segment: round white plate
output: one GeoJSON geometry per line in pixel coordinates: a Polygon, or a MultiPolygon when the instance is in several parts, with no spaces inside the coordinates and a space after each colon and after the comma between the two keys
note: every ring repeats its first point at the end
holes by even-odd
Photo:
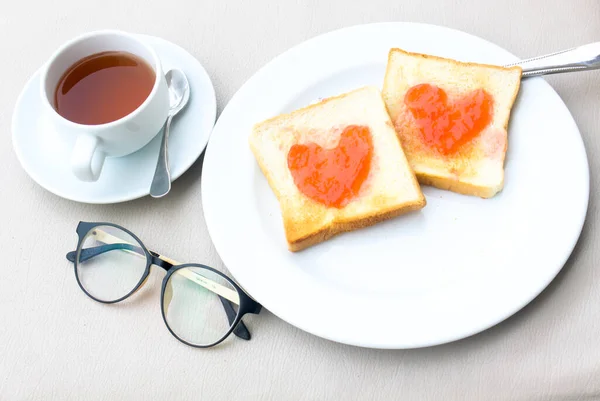
{"type": "Polygon", "coordinates": [[[555,91],[542,79],[525,80],[511,118],[504,190],[493,199],[485,200],[424,187],[428,205],[420,212],[412,213],[369,228],[347,233],[296,254],[287,250],[279,207],[249,148],[248,137],[254,123],[308,104],[319,98],[334,95],[367,84],[382,85],[388,50],[394,47],[470,61],[504,64],[518,60],[514,55],[485,40],[447,28],[409,23],[386,23],[346,28],[309,40],[280,55],[254,75],[234,96],[217,122],[204,160],[202,189],[205,218],[218,253],[234,276],[254,297],[277,316],[310,333],[343,343],[375,348],[412,348],[439,344],[463,338],[493,326],[522,308],[541,292],[558,273],[575,246],[585,219],[589,192],[589,170],[584,146],[573,118],[555,91]]]}
{"type": "MultiPolygon", "coordinates": [[[[59,196],[79,202],[100,204],[122,202],[148,195],[156,166],[162,134],[157,136],[146,146],[133,154],[119,158],[107,158],[99,180],[92,183],[79,181],[71,171],[69,161],[73,142],[61,136],[55,130],[41,105],[39,92],[40,74],[39,69],[27,83],[17,101],[12,120],[12,136],[14,149],[21,164],[27,173],[41,186],[59,196]]],[[[179,68],[187,75],[191,89],[190,101],[184,110],[173,120],[169,142],[169,159],[172,180],[177,179],[196,161],[205,148],[212,130],[216,116],[216,105],[215,92],[209,76],[199,61],[182,48],[163,39],[155,37],[139,35],[155,48],[166,72],[172,68],[179,68]]]]}

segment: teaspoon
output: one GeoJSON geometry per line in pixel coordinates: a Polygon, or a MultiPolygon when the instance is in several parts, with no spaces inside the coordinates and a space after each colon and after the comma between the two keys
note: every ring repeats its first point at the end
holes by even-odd
{"type": "Polygon", "coordinates": [[[158,159],[154,176],[150,190],[150,195],[155,198],[161,197],[167,194],[171,188],[171,181],[168,158],[168,140],[171,122],[174,116],[182,110],[188,102],[190,94],[190,89],[188,81],[184,73],[176,68],[168,71],[165,77],[167,82],[169,94],[169,100],[170,106],[167,119],[158,159]]]}

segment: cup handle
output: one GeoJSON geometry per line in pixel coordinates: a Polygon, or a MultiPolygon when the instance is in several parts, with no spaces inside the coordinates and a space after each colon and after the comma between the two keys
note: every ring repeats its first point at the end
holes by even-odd
{"type": "Polygon", "coordinates": [[[96,136],[90,135],[80,135],[77,139],[72,152],[71,161],[72,170],[76,177],[81,180],[90,182],[97,181],[103,166],[106,155],[102,150],[98,149],[99,140],[96,136]]]}

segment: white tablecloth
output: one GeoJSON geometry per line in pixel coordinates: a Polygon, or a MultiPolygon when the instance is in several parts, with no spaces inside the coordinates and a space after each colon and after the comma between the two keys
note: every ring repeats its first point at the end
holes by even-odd
{"type": "Polygon", "coordinates": [[[22,170],[12,149],[10,123],[16,98],[28,78],[62,42],[82,32],[104,28],[116,28],[164,37],[186,48],[203,63],[214,82],[220,111],[235,92],[258,68],[289,47],[318,34],[349,25],[383,21],[417,21],[449,26],[481,36],[524,58],[600,40],[600,2],[596,0],[454,0],[442,1],[372,0],[364,2],[330,0],[201,0],[146,1],[142,0],[65,1],[6,0],[0,8],[0,133],[0,242],[2,261],[0,269],[0,400],[247,400],[363,400],[367,399],[438,400],[549,400],[600,399],[600,300],[598,191],[600,159],[600,71],[557,76],[548,79],[569,106],[582,132],[590,162],[592,182],[588,218],[576,250],[561,274],[541,296],[511,319],[483,333],[458,342],[432,348],[406,351],[369,350],[334,343],[304,333],[265,311],[246,320],[254,336],[251,342],[236,340],[210,350],[196,350],[177,342],[167,331],[160,316],[159,297],[163,273],[156,270],[142,292],[120,306],[106,306],[88,299],[77,286],[72,267],[63,256],[76,244],[75,228],[79,220],[116,222],[133,230],[150,246],[178,260],[203,262],[225,270],[213,247],[204,222],[200,194],[201,160],[175,183],[171,194],[160,200],[146,198],[122,204],[102,206],[79,204],[59,198],[41,188],[22,170]]]}

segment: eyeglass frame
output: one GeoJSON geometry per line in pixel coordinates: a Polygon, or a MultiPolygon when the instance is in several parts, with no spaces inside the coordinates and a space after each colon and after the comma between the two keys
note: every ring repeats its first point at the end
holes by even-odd
{"type": "MultiPolygon", "coordinates": [[[[236,283],[230,277],[215,269],[199,263],[187,263],[181,264],[169,258],[154,251],[149,250],[141,240],[131,231],[117,224],[106,222],[88,222],[80,221],[76,229],[78,240],[76,250],[67,253],[66,258],[74,264],[75,277],[79,287],[87,296],[96,301],[105,304],[112,304],[120,302],[128,298],[140,289],[148,279],[152,265],[163,268],[167,273],[163,279],[160,298],[162,318],[169,332],[178,340],[187,345],[197,348],[209,348],[217,345],[230,336],[232,332],[238,337],[245,340],[251,340],[251,335],[242,319],[247,314],[259,314],[262,308],[261,304],[254,300],[236,283]],[[179,337],[170,327],[165,315],[164,306],[164,298],[166,287],[170,277],[177,271],[188,267],[198,267],[216,274],[227,281],[236,291],[239,297],[239,306],[237,314],[231,305],[229,300],[225,299],[217,293],[221,301],[230,324],[229,330],[216,342],[209,344],[193,344],[179,337]],[[89,233],[96,227],[107,226],[121,230],[131,236],[140,246],[146,258],[146,264],[144,273],[138,282],[131,291],[122,297],[115,300],[107,301],[99,299],[89,293],[81,283],[77,269],[81,255],[83,243],[89,233]],[[232,322],[232,314],[235,314],[232,322]]],[[[97,253],[103,253],[111,249],[97,253]]],[[[92,257],[97,255],[91,255],[88,259],[92,257]]]]}

